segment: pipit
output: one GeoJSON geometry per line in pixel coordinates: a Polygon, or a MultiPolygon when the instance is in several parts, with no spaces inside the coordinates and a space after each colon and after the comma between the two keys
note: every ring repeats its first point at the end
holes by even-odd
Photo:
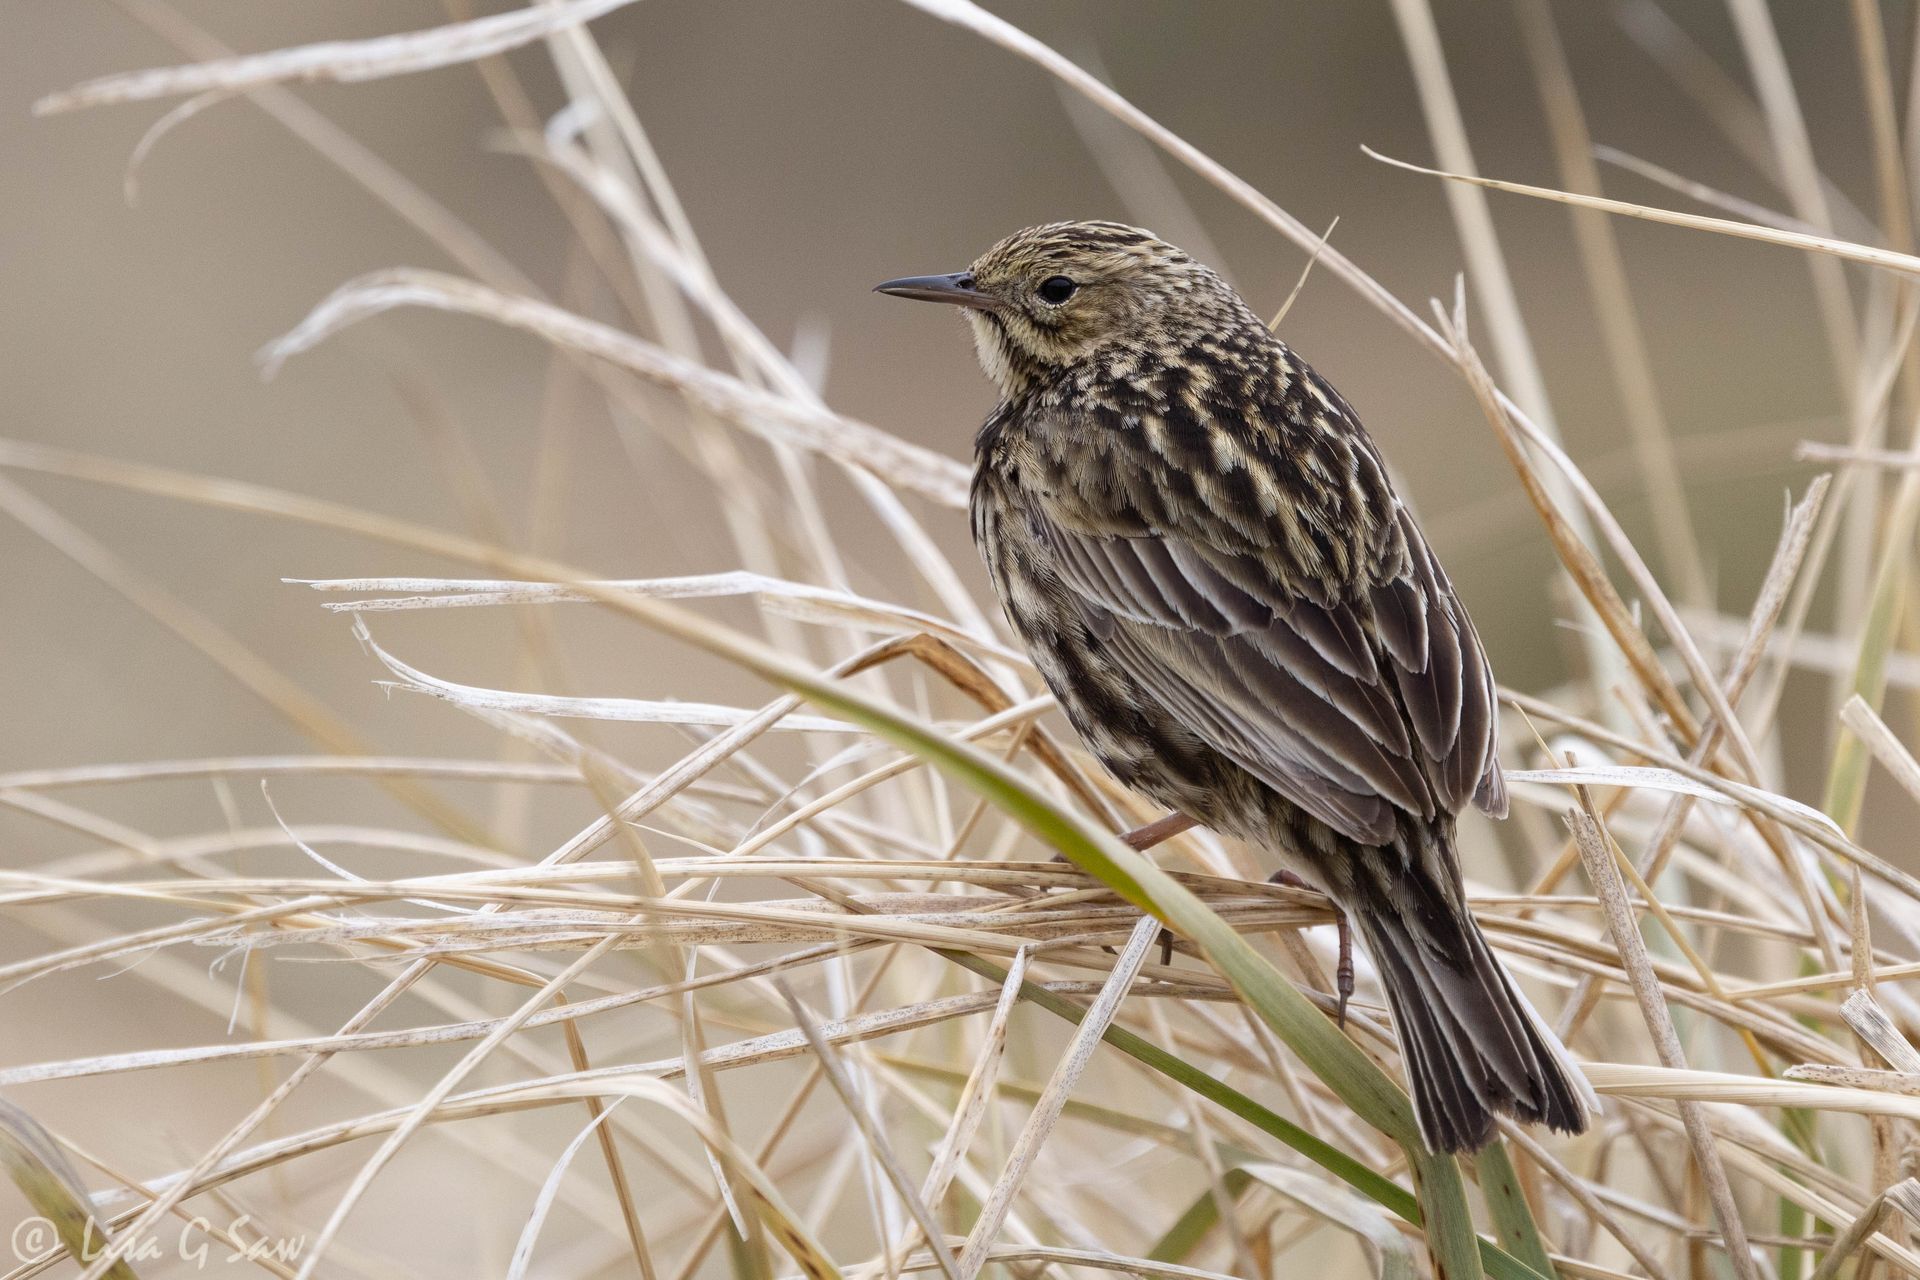
{"type": "Polygon", "coordinates": [[[977,437],[971,529],[1010,622],[1085,745],[1120,781],[1180,814],[1263,848],[1334,900],[1372,957],[1397,1030],[1424,1140],[1435,1151],[1474,1150],[1492,1135],[1495,1112],[1575,1133],[1587,1127],[1592,1091],[1493,955],[1466,906],[1456,848],[1456,816],[1469,804],[1504,817],[1494,683],[1478,636],[1349,403],[1282,343],[1217,274],[1146,231],[1109,222],[1073,222],[1026,229],[995,245],[963,273],[889,280],[879,292],[963,307],[981,363],[1001,396],[977,437]]]}

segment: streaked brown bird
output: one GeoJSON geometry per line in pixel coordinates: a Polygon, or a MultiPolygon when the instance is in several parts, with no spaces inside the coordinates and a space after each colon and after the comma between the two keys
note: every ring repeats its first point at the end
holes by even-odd
{"type": "Polygon", "coordinates": [[[1002,397],[977,437],[971,528],[1007,615],[1078,734],[1117,779],[1185,816],[1268,850],[1338,904],[1374,960],[1397,1028],[1424,1140],[1436,1152],[1476,1149],[1492,1135],[1495,1112],[1575,1133],[1587,1127],[1591,1089],[1495,959],[1465,904],[1455,844],[1456,816],[1470,802],[1499,817],[1508,807],[1496,750],[1496,690],[1477,634],[1349,404],[1278,339],[1218,275],[1147,231],[1109,222],[1067,222],[1023,230],[994,246],[963,273],[889,280],[879,292],[964,307],[981,363],[1002,397]]]}

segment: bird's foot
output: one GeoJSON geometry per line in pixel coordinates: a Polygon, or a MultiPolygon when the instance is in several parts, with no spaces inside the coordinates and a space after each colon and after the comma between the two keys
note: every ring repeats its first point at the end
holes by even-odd
{"type": "MultiPolygon", "coordinates": [[[[1355,981],[1352,954],[1351,928],[1346,914],[1336,906],[1337,952],[1335,979],[1337,1004],[1336,1009],[1336,1024],[1344,1031],[1347,1008],[1354,990],[1355,981]]],[[[1293,888],[1317,891],[1316,887],[1289,871],[1282,869],[1274,872],[1269,878],[1269,882],[1293,888]]]]}
{"type": "MultiPolygon", "coordinates": [[[[1143,852],[1197,825],[1196,821],[1187,815],[1177,811],[1171,811],[1162,817],[1141,827],[1119,834],[1118,838],[1137,852],[1143,852]]],[[[1163,928],[1159,937],[1161,964],[1164,968],[1171,963],[1175,936],[1163,928]]]]}
{"type": "Polygon", "coordinates": [[[1355,983],[1352,953],[1352,939],[1350,926],[1345,913],[1341,911],[1336,920],[1337,935],[1336,994],[1337,1001],[1336,1016],[1337,1026],[1344,1032],[1347,1007],[1353,993],[1355,983]]]}

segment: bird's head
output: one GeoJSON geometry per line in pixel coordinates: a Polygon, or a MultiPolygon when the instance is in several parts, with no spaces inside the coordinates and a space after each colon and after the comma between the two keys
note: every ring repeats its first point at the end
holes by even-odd
{"type": "Polygon", "coordinates": [[[1023,230],[995,244],[962,273],[894,279],[875,287],[880,293],[965,307],[983,368],[1005,397],[1012,398],[1060,372],[1118,356],[1152,354],[1201,334],[1235,330],[1260,323],[1218,275],[1147,231],[1113,222],[1058,222],[1023,230]]]}

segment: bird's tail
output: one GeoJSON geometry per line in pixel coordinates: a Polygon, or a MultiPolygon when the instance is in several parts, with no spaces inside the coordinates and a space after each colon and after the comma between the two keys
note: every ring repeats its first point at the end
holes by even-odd
{"type": "Polygon", "coordinates": [[[1418,866],[1398,866],[1388,875],[1357,875],[1344,905],[1379,973],[1398,1033],[1424,1141],[1435,1152],[1469,1151],[1482,1147],[1492,1136],[1495,1112],[1569,1133],[1584,1132],[1597,1101],[1588,1082],[1497,961],[1457,891],[1450,892],[1418,866]]]}

